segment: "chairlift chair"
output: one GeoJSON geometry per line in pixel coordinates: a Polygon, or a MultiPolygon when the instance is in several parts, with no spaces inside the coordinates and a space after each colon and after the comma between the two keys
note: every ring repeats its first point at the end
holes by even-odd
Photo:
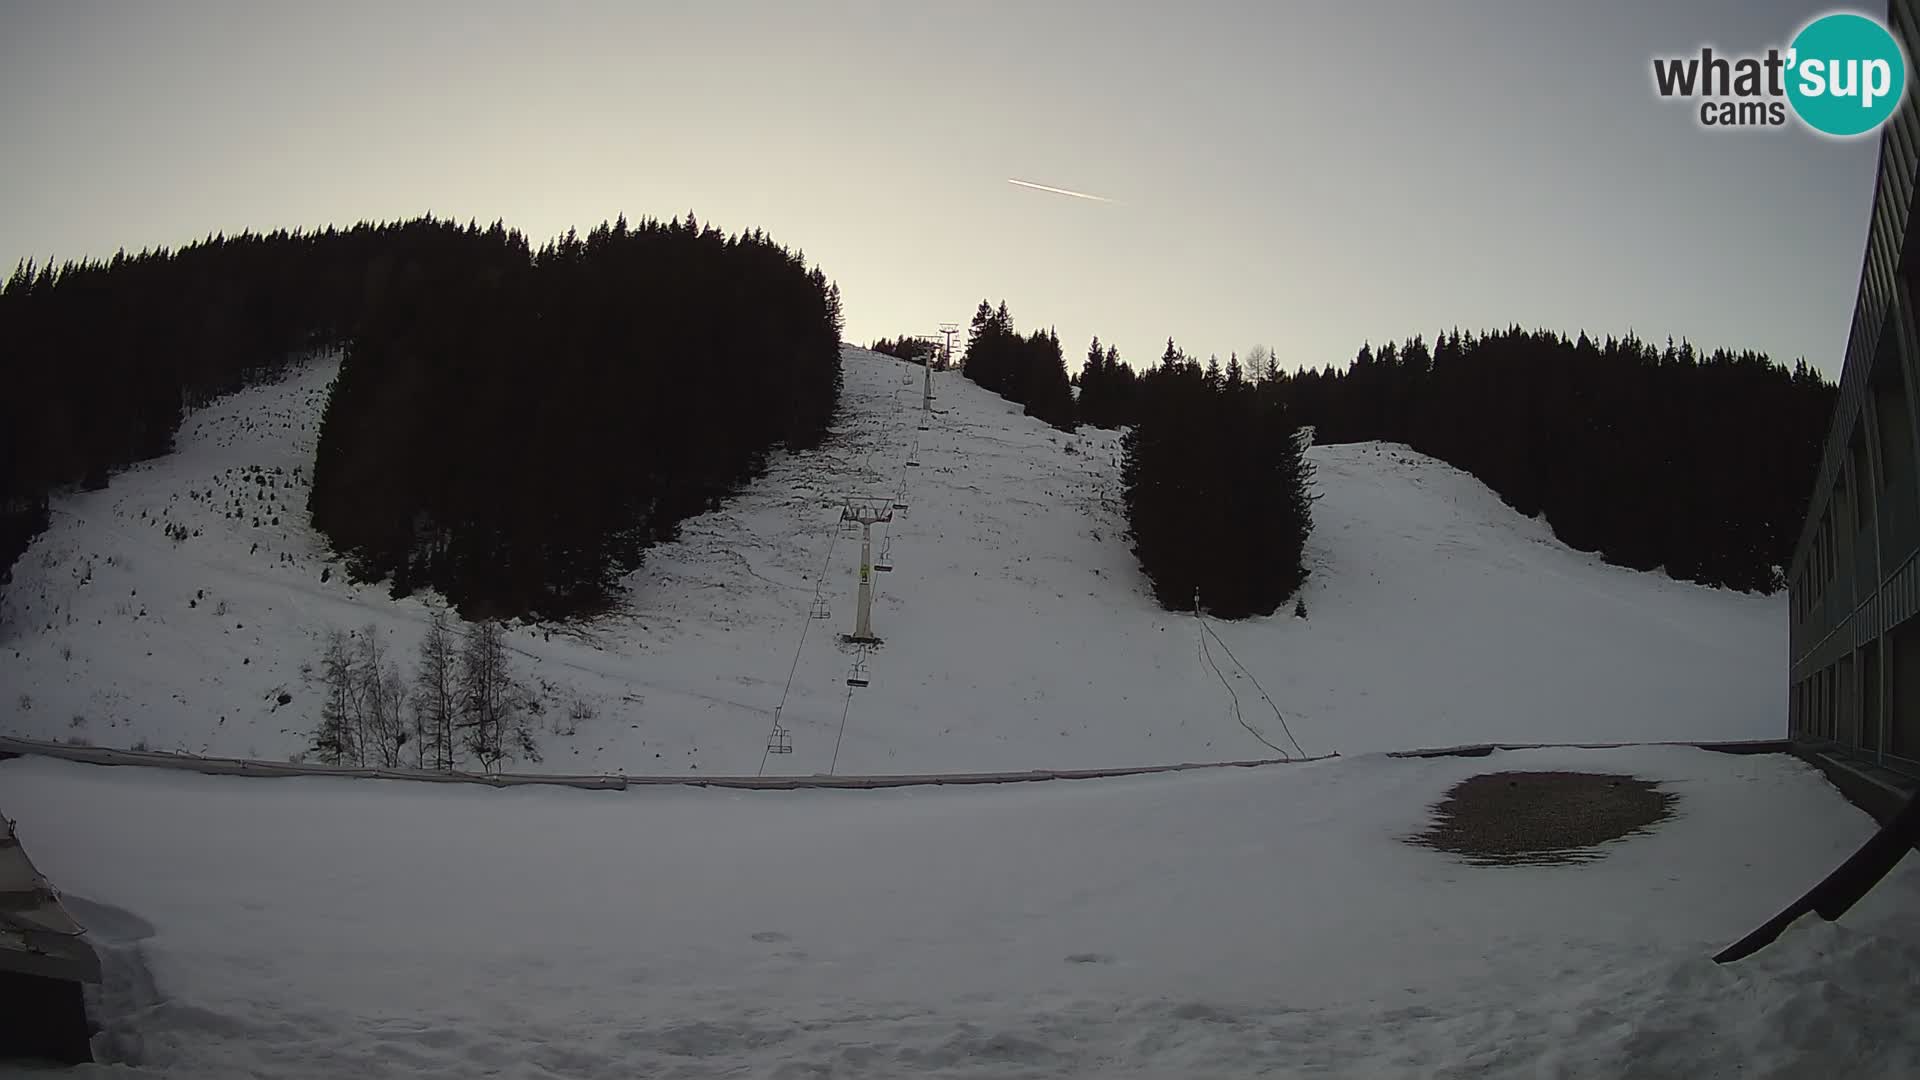
{"type": "Polygon", "coordinates": [[[880,554],[872,568],[877,572],[891,572],[893,568],[890,556],[891,537],[884,541],[880,554]]]}
{"type": "Polygon", "coordinates": [[[831,610],[828,600],[823,596],[816,596],[811,604],[810,617],[816,619],[831,619],[831,610]]]}
{"type": "Polygon", "coordinates": [[[776,726],[771,733],[767,748],[767,752],[771,754],[791,754],[793,750],[791,742],[790,730],[776,726]]]}
{"type": "Polygon", "coordinates": [[[850,687],[866,687],[870,685],[864,655],[860,655],[855,658],[846,681],[850,687]]]}

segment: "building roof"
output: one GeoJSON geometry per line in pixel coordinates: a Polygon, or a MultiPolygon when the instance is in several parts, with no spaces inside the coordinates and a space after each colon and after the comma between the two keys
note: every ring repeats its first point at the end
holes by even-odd
{"type": "Polygon", "coordinates": [[[85,930],[62,905],[57,892],[32,863],[19,839],[13,822],[0,815],[0,970],[72,981],[99,982],[100,970],[97,956],[84,940],[85,930]]]}

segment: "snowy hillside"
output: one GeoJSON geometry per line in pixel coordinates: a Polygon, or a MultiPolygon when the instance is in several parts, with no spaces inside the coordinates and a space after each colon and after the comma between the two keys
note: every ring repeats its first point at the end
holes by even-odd
{"type": "MultiPolygon", "coordinates": [[[[939,416],[917,431],[921,369],[848,347],[842,415],[825,449],[777,458],[766,477],[647,557],[621,613],[587,626],[517,628],[511,635],[519,677],[542,692],[544,764],[509,767],[574,772],[756,772],[779,704],[795,752],[766,760],[768,773],[891,772],[1110,766],[1271,756],[1235,719],[1224,671],[1247,721],[1277,746],[1293,747],[1249,679],[1217,645],[1203,655],[1197,621],[1156,609],[1123,539],[1115,433],[1060,434],[951,372],[934,375],[939,416]],[[874,537],[893,570],[875,575],[874,630],[885,642],[866,662],[868,688],[846,685],[854,657],[835,637],[852,629],[859,532],[836,521],[845,499],[907,503],[874,537]],[[809,619],[818,584],[832,618],[809,619]]],[[[1315,448],[1318,493],[1306,620],[1282,615],[1213,628],[1272,697],[1309,755],[1469,742],[1777,737],[1784,727],[1785,600],[1719,592],[1607,566],[1554,542],[1546,525],[1519,517],[1471,477],[1394,445],[1315,448]]],[[[350,586],[305,521],[306,482],[331,363],[318,360],[285,382],[236,394],[188,417],[176,453],[118,475],[108,490],[58,499],[51,529],[20,559],[0,613],[0,732],[219,755],[282,758],[302,751],[320,699],[312,674],[326,630],[375,625],[394,657],[409,665],[434,599],[389,600],[383,586],[350,586]]]]}

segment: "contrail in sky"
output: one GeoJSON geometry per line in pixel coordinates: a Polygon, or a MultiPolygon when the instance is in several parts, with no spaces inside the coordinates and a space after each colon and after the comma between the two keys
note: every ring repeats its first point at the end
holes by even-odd
{"type": "Polygon", "coordinates": [[[1034,183],[1012,178],[1007,178],[1009,183],[1024,187],[1077,198],[1101,202],[1112,202],[1113,200],[1102,196],[1034,183]]]}

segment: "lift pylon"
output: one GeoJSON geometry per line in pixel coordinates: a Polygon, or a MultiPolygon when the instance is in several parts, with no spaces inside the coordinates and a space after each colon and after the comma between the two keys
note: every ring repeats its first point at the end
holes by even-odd
{"type": "Polygon", "coordinates": [[[871,525],[892,520],[891,510],[867,506],[855,506],[850,504],[843,508],[843,520],[857,522],[862,527],[862,544],[855,629],[850,640],[857,642],[870,642],[877,641],[871,627],[871,578],[872,572],[871,525]]]}

